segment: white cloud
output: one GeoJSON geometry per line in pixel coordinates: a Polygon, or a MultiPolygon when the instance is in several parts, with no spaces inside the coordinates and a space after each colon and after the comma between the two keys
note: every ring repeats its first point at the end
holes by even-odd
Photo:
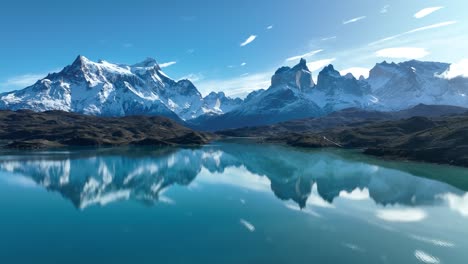
{"type": "Polygon", "coordinates": [[[395,35],[385,38],[384,38],[368,44],[368,45],[372,46],[373,45],[380,44],[380,43],[395,39],[399,37],[414,33],[431,29],[438,28],[450,25],[457,23],[457,21],[445,21],[447,22],[443,22],[435,24],[418,28],[408,31],[395,35]]]}
{"type": "Polygon", "coordinates": [[[224,91],[228,96],[237,97],[242,97],[246,96],[249,92],[260,89],[265,89],[269,87],[271,77],[273,70],[257,73],[251,73],[248,75],[224,79],[203,80],[196,83],[197,87],[203,95],[205,95],[212,91],[224,91]]]}
{"type": "Polygon", "coordinates": [[[329,37],[325,37],[320,40],[325,41],[334,39],[338,38],[335,36],[331,36],[329,37]]]}
{"type": "Polygon", "coordinates": [[[240,219],[240,222],[248,231],[253,232],[255,231],[255,226],[249,222],[243,219],[240,219]]]}
{"type": "Polygon", "coordinates": [[[409,235],[409,237],[418,241],[419,241],[441,247],[455,247],[455,244],[452,242],[444,240],[426,237],[421,236],[417,235],[409,235]]]}
{"type": "Polygon", "coordinates": [[[17,89],[24,88],[33,84],[39,80],[39,79],[44,78],[47,74],[42,73],[44,74],[29,74],[21,75],[9,78],[5,82],[1,83],[0,84],[0,91],[7,91],[17,89]]]}
{"type": "Polygon", "coordinates": [[[172,61],[168,62],[159,64],[160,68],[164,68],[169,67],[177,63],[176,61],[172,61]]]}
{"type": "Polygon", "coordinates": [[[271,30],[273,27],[273,25],[271,25],[266,28],[267,30],[271,30]]]}
{"type": "Polygon", "coordinates": [[[192,82],[196,82],[200,81],[204,79],[204,76],[201,74],[191,73],[187,75],[180,78],[180,80],[186,79],[191,81],[192,82]]]}
{"type": "Polygon", "coordinates": [[[30,178],[18,175],[8,175],[8,177],[0,177],[0,178],[9,184],[12,185],[25,188],[37,187],[37,185],[35,181],[30,178]]]}
{"type": "Polygon", "coordinates": [[[321,49],[317,50],[315,50],[304,54],[291,57],[287,58],[286,61],[293,61],[298,60],[302,58],[305,58],[310,57],[318,53],[324,51],[321,49]]]}
{"type": "Polygon", "coordinates": [[[363,78],[368,78],[370,69],[362,67],[352,67],[340,71],[341,76],[342,75],[346,75],[347,73],[351,73],[355,78],[359,78],[361,76],[365,77],[363,78]]]}
{"type": "Polygon", "coordinates": [[[432,264],[436,264],[440,263],[440,260],[436,257],[429,254],[421,250],[415,250],[414,254],[416,258],[417,259],[421,262],[423,263],[432,264]]]}
{"type": "MultiPolygon", "coordinates": [[[[204,185],[209,184],[224,185],[238,187],[251,191],[260,192],[269,192],[271,183],[269,179],[265,176],[261,176],[257,174],[254,174],[249,171],[243,166],[236,167],[234,166],[228,166],[222,173],[218,172],[210,172],[206,167],[202,167],[199,174],[197,175],[196,182],[204,185]]],[[[222,155],[222,151],[218,153],[203,153],[204,159],[217,159],[218,155],[222,155]],[[216,158],[213,157],[214,154],[216,158]]]]}
{"type": "Polygon", "coordinates": [[[458,77],[467,77],[468,79],[468,59],[464,59],[456,63],[451,64],[448,70],[439,75],[439,77],[447,79],[452,79],[458,77]]]}
{"type": "Polygon", "coordinates": [[[443,22],[427,26],[414,29],[404,33],[413,33],[421,31],[423,31],[436,28],[442,27],[450,25],[457,23],[457,21],[445,21],[447,22],[443,22]]]}
{"type": "Polygon", "coordinates": [[[383,7],[382,8],[380,11],[380,13],[385,14],[383,13],[387,13],[390,6],[391,5],[386,5],[383,7]]]}
{"type": "Polygon", "coordinates": [[[468,193],[464,193],[466,194],[462,196],[460,196],[453,194],[449,193],[442,196],[442,197],[448,204],[450,208],[451,209],[457,212],[464,217],[468,217],[468,193]]]}
{"type": "Polygon", "coordinates": [[[357,188],[350,192],[344,191],[340,191],[339,196],[340,197],[350,200],[366,200],[370,198],[370,195],[368,187],[363,189],[357,188]]]}
{"type": "Polygon", "coordinates": [[[426,49],[422,48],[406,47],[399,47],[395,48],[388,48],[379,50],[374,54],[379,57],[392,58],[413,59],[419,59],[424,57],[428,55],[429,53],[426,49]]]}
{"type": "Polygon", "coordinates": [[[239,76],[243,77],[249,75],[249,73],[244,73],[239,76]]]}
{"type": "Polygon", "coordinates": [[[256,35],[250,35],[244,42],[240,44],[241,47],[245,46],[249,44],[254,41],[257,37],[256,35]]]}
{"type": "Polygon", "coordinates": [[[331,59],[326,59],[309,62],[308,61],[307,66],[311,72],[318,70],[320,70],[324,67],[328,65],[334,61],[335,61],[335,58],[329,58],[331,59]]]}
{"type": "Polygon", "coordinates": [[[366,18],[366,16],[361,16],[359,17],[353,18],[349,20],[345,21],[343,21],[343,24],[347,24],[356,22],[366,18]]]}
{"type": "Polygon", "coordinates": [[[426,212],[420,209],[410,208],[406,208],[408,209],[386,209],[378,210],[376,216],[381,219],[385,221],[392,222],[418,222],[424,220],[427,216],[426,212]]]}
{"type": "Polygon", "coordinates": [[[239,65],[242,66],[244,66],[248,63],[244,62],[243,62],[239,65]]]}
{"type": "Polygon", "coordinates": [[[441,9],[445,7],[442,6],[439,6],[435,7],[431,7],[425,8],[421,10],[414,14],[414,17],[419,19],[429,15],[432,13],[441,9]]]}
{"type": "Polygon", "coordinates": [[[325,200],[320,196],[318,192],[318,188],[316,183],[314,183],[312,187],[312,189],[310,195],[307,199],[306,204],[312,206],[316,207],[329,208],[335,208],[334,205],[333,205],[325,200]]]}

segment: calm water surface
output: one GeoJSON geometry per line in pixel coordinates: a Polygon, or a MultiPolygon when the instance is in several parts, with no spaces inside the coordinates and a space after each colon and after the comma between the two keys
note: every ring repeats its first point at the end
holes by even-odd
{"type": "Polygon", "coordinates": [[[166,148],[160,149],[134,148],[91,149],[30,152],[3,152],[0,159],[0,263],[278,263],[468,263],[468,169],[426,164],[381,161],[348,151],[332,150],[305,150],[273,145],[260,145],[242,142],[219,142],[200,148],[166,148]]]}

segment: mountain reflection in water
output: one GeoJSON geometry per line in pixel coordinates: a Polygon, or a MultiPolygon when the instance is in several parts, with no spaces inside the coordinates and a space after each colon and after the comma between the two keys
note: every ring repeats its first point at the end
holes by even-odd
{"type": "MultiPolygon", "coordinates": [[[[29,178],[36,184],[42,186],[48,190],[58,192],[75,206],[82,209],[95,204],[104,205],[114,201],[131,199],[150,205],[160,201],[171,202],[170,198],[164,197],[164,191],[174,185],[189,186],[198,180],[207,183],[229,184],[243,188],[262,191],[271,191],[281,200],[293,200],[301,209],[310,204],[332,205],[335,198],[340,196],[356,200],[369,198],[379,205],[397,204],[413,207],[466,201],[468,197],[462,189],[442,182],[425,178],[425,172],[420,170],[418,176],[404,168],[381,165],[362,159],[360,155],[343,151],[308,151],[275,145],[250,144],[231,142],[217,142],[217,143],[199,148],[165,148],[156,150],[148,148],[117,148],[107,149],[35,152],[24,155],[12,152],[0,159],[0,171],[12,173],[29,178]]],[[[460,213],[468,213],[461,208],[460,213]]],[[[463,169],[458,171],[467,174],[463,169]]],[[[467,179],[468,175],[461,175],[467,179]]]]}

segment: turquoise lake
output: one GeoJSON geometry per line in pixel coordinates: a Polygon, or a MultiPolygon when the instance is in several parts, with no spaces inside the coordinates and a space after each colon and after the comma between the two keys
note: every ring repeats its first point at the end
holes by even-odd
{"type": "Polygon", "coordinates": [[[197,148],[115,148],[58,150],[24,152],[3,150],[0,157],[0,263],[237,263],[435,263],[468,264],[468,169],[430,164],[379,160],[356,152],[332,149],[308,150],[268,144],[255,144],[244,141],[224,141],[197,148]]]}

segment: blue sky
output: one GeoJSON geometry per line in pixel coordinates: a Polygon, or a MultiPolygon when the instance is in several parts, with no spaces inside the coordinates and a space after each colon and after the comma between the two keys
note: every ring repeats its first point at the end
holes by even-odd
{"type": "Polygon", "coordinates": [[[0,92],[23,88],[50,72],[57,71],[69,64],[80,54],[92,60],[104,59],[111,62],[133,64],[151,56],[166,66],[163,70],[174,79],[190,78],[202,93],[224,90],[228,95],[242,96],[251,90],[268,87],[270,77],[279,66],[296,64],[301,56],[305,56],[315,77],[322,67],[331,62],[339,70],[351,69],[357,75],[372,67],[376,62],[414,59],[440,61],[455,63],[468,58],[468,1],[454,0],[437,1],[433,0],[307,0],[255,0],[222,1],[214,0],[192,1],[154,1],[144,0],[122,1],[55,1],[51,0],[33,1],[17,0],[3,3],[0,12],[0,33],[2,37],[0,53],[0,92]]]}

